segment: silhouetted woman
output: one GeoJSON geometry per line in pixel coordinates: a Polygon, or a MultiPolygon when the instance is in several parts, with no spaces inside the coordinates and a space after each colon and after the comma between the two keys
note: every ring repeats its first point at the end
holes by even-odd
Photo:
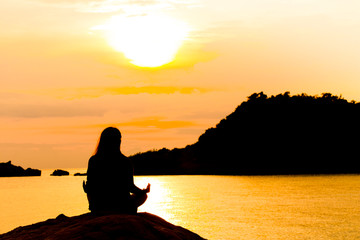
{"type": "Polygon", "coordinates": [[[149,183],[146,189],[141,189],[135,186],[133,179],[133,166],[129,159],[121,153],[120,149],[121,139],[121,133],[117,128],[109,127],[102,132],[94,155],[89,160],[87,174],[87,182],[83,184],[84,190],[87,194],[89,203],[89,209],[95,213],[121,213],[134,214],[137,212],[137,208],[145,202],[147,198],[147,194],[150,190],[150,185],[149,183]]]}

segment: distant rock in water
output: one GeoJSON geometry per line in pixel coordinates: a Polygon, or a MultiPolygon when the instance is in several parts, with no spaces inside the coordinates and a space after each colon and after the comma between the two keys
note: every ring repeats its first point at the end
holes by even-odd
{"type": "Polygon", "coordinates": [[[52,176],[68,176],[69,174],[69,172],[64,170],[58,169],[54,171],[51,175],[52,176]]]}
{"type": "Polygon", "coordinates": [[[29,168],[28,167],[25,171],[22,167],[13,165],[11,162],[12,161],[9,161],[5,163],[0,163],[0,177],[8,177],[27,176],[41,176],[41,170],[29,168]]]}
{"type": "Polygon", "coordinates": [[[75,173],[74,176],[86,176],[88,174],[86,173],[75,173]]]}
{"type": "Polygon", "coordinates": [[[87,239],[98,240],[110,239],[125,240],[129,239],[134,240],[203,240],[204,238],[184,228],[174,225],[155,215],[148,213],[139,213],[135,215],[117,214],[98,216],[89,213],[78,216],[72,217],[67,217],[62,214],[55,219],[50,219],[46,221],[27,226],[17,228],[7,233],[0,235],[0,239],[5,240],[15,239],[18,240],[33,240],[46,239],[57,240],[70,239],[83,240],[87,239]]]}

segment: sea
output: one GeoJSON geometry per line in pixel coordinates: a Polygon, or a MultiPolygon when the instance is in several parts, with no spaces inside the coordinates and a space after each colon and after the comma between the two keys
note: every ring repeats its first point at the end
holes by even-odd
{"type": "MultiPolygon", "coordinates": [[[[360,239],[360,175],[321,175],[257,176],[217,176],[209,175],[193,176],[182,175],[178,176],[135,176],[135,183],[141,188],[146,187],[147,183],[152,184],[148,199],[144,205],[140,207],[139,211],[155,214],[172,223],[186,228],[207,239],[218,240],[247,240],[262,239],[287,240],[304,239],[345,240],[360,239]]],[[[17,227],[31,224],[52,218],[56,218],[59,214],[74,216],[88,212],[88,205],[86,196],[82,189],[82,183],[86,176],[72,176],[76,172],[85,172],[85,169],[70,169],[70,176],[55,177],[49,175],[53,170],[42,170],[42,177],[18,177],[0,178],[0,233],[5,233],[17,227]]]]}

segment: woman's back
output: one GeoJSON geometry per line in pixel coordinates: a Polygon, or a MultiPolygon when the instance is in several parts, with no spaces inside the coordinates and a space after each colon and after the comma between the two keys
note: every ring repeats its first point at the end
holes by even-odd
{"type": "Polygon", "coordinates": [[[132,178],[132,166],[128,159],[120,153],[118,154],[113,154],[109,155],[105,154],[92,156],[89,161],[87,176],[87,192],[89,196],[90,209],[91,211],[122,210],[126,209],[129,202],[130,194],[130,189],[132,178]]]}
{"type": "Polygon", "coordinates": [[[87,175],[87,182],[83,184],[84,191],[87,193],[89,204],[89,209],[93,212],[98,212],[102,213],[107,212],[130,213],[137,213],[137,207],[143,204],[147,198],[147,194],[150,190],[150,185],[149,183],[146,189],[140,189],[134,184],[133,177],[133,168],[129,159],[122,154],[120,150],[121,138],[121,133],[117,128],[109,127],[102,132],[94,155],[89,160],[87,175]],[[133,193],[131,196],[129,192],[133,193]]]}

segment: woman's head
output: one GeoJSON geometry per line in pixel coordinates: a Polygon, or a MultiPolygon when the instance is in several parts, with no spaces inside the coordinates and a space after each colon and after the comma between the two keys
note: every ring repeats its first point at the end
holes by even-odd
{"type": "Polygon", "coordinates": [[[120,152],[121,136],[121,135],[120,131],[116,128],[112,127],[107,127],[109,128],[104,129],[100,136],[100,137],[96,150],[95,149],[95,154],[112,153],[116,152],[120,152]]]}

